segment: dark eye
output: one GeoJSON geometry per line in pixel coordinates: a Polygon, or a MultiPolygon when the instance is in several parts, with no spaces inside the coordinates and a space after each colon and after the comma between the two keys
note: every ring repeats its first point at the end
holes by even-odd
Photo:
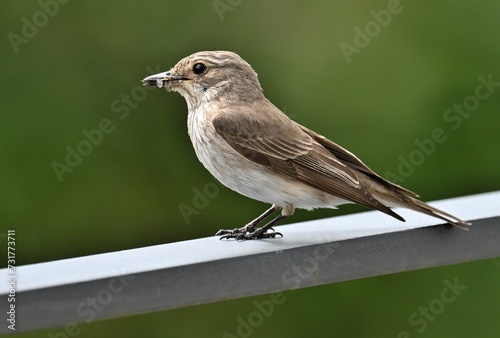
{"type": "Polygon", "coordinates": [[[193,67],[193,72],[198,75],[200,75],[206,72],[207,68],[203,63],[196,63],[193,67]]]}

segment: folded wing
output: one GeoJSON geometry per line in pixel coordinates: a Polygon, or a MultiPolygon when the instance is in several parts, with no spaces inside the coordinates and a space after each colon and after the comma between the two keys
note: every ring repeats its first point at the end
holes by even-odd
{"type": "Polygon", "coordinates": [[[365,172],[370,175],[374,175],[380,180],[384,180],[374,173],[353,155],[345,150],[326,139],[293,122],[273,105],[267,101],[267,104],[262,104],[251,106],[244,110],[238,109],[224,111],[215,115],[212,122],[217,133],[235,150],[247,159],[259,164],[264,168],[278,174],[286,176],[290,179],[299,181],[317,189],[338,197],[381,211],[403,221],[405,220],[379,201],[369,193],[360,181],[356,171],[365,172]],[[333,150],[337,151],[338,156],[333,150]]]}

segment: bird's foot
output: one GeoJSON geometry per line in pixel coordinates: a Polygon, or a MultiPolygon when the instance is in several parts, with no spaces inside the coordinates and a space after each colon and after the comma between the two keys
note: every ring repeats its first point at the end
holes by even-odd
{"type": "Polygon", "coordinates": [[[269,228],[263,227],[256,230],[253,225],[247,225],[243,227],[230,230],[226,230],[222,229],[217,232],[215,236],[221,236],[220,239],[227,239],[246,240],[257,239],[274,238],[277,236],[284,237],[280,232],[275,232],[273,228],[269,228]]]}

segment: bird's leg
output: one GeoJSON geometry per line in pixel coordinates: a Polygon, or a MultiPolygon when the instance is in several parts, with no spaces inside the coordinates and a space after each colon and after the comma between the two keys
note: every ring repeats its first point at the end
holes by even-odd
{"type": "MultiPolygon", "coordinates": [[[[230,230],[222,229],[217,232],[215,236],[222,236],[221,239],[233,238],[237,238],[238,235],[243,235],[249,233],[253,233],[256,231],[255,228],[257,225],[270,215],[277,210],[281,208],[275,205],[272,205],[271,207],[258,217],[252,221],[247,224],[243,227],[230,230]]],[[[276,223],[273,219],[270,223],[276,223]]],[[[266,230],[270,228],[273,225],[271,224],[266,230]]],[[[269,223],[265,227],[266,227],[269,223]]]]}
{"type": "Polygon", "coordinates": [[[271,221],[262,227],[252,232],[237,235],[236,238],[238,240],[259,239],[264,238],[274,238],[279,235],[279,236],[283,237],[283,235],[279,232],[275,232],[272,228],[272,226],[283,219],[284,219],[290,216],[288,215],[279,215],[271,221]],[[271,232],[266,232],[271,229],[272,230],[274,231],[271,232]]]}
{"type": "Polygon", "coordinates": [[[238,240],[260,239],[265,238],[274,238],[279,235],[279,236],[283,237],[282,233],[276,232],[271,227],[281,220],[290,216],[294,213],[294,207],[291,203],[286,203],[283,207],[278,207],[274,205],[263,214],[253,221],[249,223],[244,227],[231,230],[221,230],[215,235],[222,235],[221,239],[227,239],[234,238],[238,240]],[[281,208],[282,208],[282,213],[271,221],[259,229],[255,229],[255,226],[272,213],[281,208]],[[273,230],[269,233],[268,230],[273,230]]]}

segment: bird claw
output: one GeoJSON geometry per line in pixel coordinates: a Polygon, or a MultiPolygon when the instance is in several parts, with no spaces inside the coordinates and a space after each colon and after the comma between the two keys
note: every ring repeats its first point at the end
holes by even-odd
{"type": "Polygon", "coordinates": [[[222,229],[217,232],[215,236],[221,236],[219,240],[226,239],[235,239],[238,241],[257,239],[274,238],[277,236],[284,237],[280,232],[275,232],[273,228],[265,229],[261,228],[253,231],[250,231],[245,227],[242,228],[238,228],[231,230],[226,230],[222,229]],[[267,231],[270,230],[271,232],[267,231]]]}

